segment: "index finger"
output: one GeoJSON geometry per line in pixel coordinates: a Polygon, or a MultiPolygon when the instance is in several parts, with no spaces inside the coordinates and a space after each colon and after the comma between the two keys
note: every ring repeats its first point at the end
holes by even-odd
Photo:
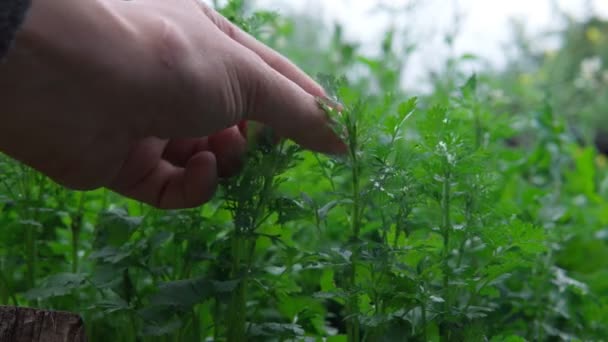
{"type": "Polygon", "coordinates": [[[208,6],[197,0],[193,0],[198,3],[205,15],[213,21],[218,28],[233,40],[256,54],[273,69],[295,83],[308,93],[316,97],[326,97],[326,93],[322,87],[299,68],[288,59],[279,53],[258,40],[232,23],[220,14],[208,6]]]}

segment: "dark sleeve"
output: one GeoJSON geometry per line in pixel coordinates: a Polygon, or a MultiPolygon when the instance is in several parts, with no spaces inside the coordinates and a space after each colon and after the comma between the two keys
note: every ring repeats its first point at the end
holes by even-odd
{"type": "MultiPolygon", "coordinates": [[[[3,59],[12,45],[17,31],[24,20],[25,14],[30,5],[30,0],[0,0],[0,59],[3,59]]],[[[52,0],[42,0],[45,1],[54,1],[52,0]]]]}

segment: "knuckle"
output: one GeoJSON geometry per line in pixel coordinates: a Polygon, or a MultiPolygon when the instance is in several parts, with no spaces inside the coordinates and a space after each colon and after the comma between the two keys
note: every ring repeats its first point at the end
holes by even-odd
{"type": "Polygon", "coordinates": [[[236,70],[237,80],[234,92],[239,94],[239,100],[241,104],[242,119],[256,119],[261,115],[268,95],[265,91],[268,85],[270,73],[265,70],[265,65],[259,56],[252,53],[240,55],[233,64],[236,70]]]}
{"type": "Polygon", "coordinates": [[[236,39],[239,34],[239,29],[234,25],[226,18],[211,8],[203,4],[202,9],[204,13],[213,23],[218,28],[225,34],[232,39],[236,39]]]}
{"type": "Polygon", "coordinates": [[[283,56],[277,53],[270,53],[266,55],[264,59],[266,64],[268,64],[271,68],[276,69],[280,69],[284,66],[289,64],[288,60],[283,56]]]}
{"type": "Polygon", "coordinates": [[[220,16],[217,24],[220,29],[229,37],[234,40],[236,40],[239,33],[239,29],[228,20],[225,18],[220,16]]]}
{"type": "Polygon", "coordinates": [[[198,7],[199,5],[199,7],[207,17],[211,18],[216,15],[216,14],[215,10],[210,7],[210,6],[199,0],[193,0],[198,7]]]}
{"type": "Polygon", "coordinates": [[[187,47],[188,46],[186,36],[177,24],[165,18],[159,18],[157,24],[157,33],[154,38],[154,47],[155,55],[163,66],[170,69],[174,69],[178,68],[183,56],[186,55],[187,47]]]}

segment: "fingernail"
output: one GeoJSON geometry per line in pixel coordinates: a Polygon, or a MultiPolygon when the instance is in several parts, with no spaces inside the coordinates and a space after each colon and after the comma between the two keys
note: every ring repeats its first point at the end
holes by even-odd
{"type": "Polygon", "coordinates": [[[323,97],[319,97],[318,100],[321,104],[326,106],[337,111],[342,111],[344,108],[344,106],[336,100],[329,97],[330,96],[327,96],[323,97]]]}

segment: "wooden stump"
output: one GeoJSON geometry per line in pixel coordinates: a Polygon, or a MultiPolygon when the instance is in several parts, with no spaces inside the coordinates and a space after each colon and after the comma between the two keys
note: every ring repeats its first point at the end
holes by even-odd
{"type": "Polygon", "coordinates": [[[29,308],[0,306],[0,342],[86,342],[86,336],[83,322],[79,315],[67,312],[41,310],[29,308]]]}

